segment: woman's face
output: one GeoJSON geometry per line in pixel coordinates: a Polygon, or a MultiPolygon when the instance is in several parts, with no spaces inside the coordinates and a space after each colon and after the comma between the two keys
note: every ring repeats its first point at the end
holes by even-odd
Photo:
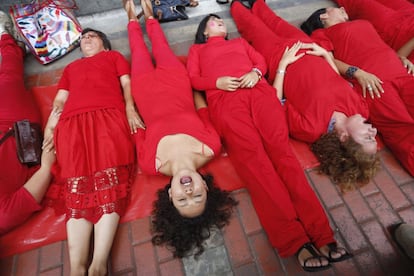
{"type": "Polygon", "coordinates": [[[206,183],[198,172],[194,171],[180,171],[177,175],[173,176],[170,189],[168,190],[169,196],[173,204],[180,214],[185,217],[194,217],[198,216],[202,214],[205,208],[207,199],[207,194],[208,188],[206,183]]]}
{"type": "Polygon", "coordinates": [[[355,114],[357,115],[350,116],[347,121],[345,127],[347,131],[349,136],[353,138],[358,144],[361,144],[364,151],[369,154],[375,154],[377,151],[377,143],[375,138],[377,133],[377,129],[372,126],[372,124],[366,122],[366,118],[363,117],[359,114],[355,114]]]}
{"type": "Polygon", "coordinates": [[[81,36],[81,45],[80,43],[81,50],[85,57],[89,57],[94,55],[104,50],[105,50],[102,39],[95,32],[91,31],[86,33],[81,36]]]}
{"type": "Polygon", "coordinates": [[[220,36],[225,37],[227,34],[227,30],[223,20],[213,16],[211,16],[207,22],[205,32],[204,30],[204,35],[209,38],[209,37],[220,36]]]}
{"type": "Polygon", "coordinates": [[[348,15],[343,7],[339,8],[333,7],[330,7],[326,8],[326,13],[320,15],[320,18],[322,22],[323,22],[325,27],[329,27],[336,24],[341,23],[343,23],[349,20],[349,19],[348,15]]]}

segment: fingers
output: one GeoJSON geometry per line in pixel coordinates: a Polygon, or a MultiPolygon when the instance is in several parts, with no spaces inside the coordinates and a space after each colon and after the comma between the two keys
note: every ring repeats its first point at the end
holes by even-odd
{"type": "Polygon", "coordinates": [[[145,125],[141,119],[140,119],[138,115],[136,117],[128,120],[129,121],[129,125],[131,130],[131,134],[133,134],[137,133],[139,128],[144,129],[145,129],[145,125]]]}
{"type": "Polygon", "coordinates": [[[381,84],[383,82],[377,81],[370,81],[372,82],[367,82],[363,88],[363,96],[366,97],[366,93],[367,91],[369,95],[373,100],[375,97],[380,98],[381,98],[381,93],[384,93],[384,91],[381,84]]]}

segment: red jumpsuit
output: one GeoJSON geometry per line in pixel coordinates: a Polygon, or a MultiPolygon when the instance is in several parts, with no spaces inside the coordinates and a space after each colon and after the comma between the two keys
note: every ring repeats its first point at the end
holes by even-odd
{"type": "MultiPolygon", "coordinates": [[[[339,5],[344,7],[351,19],[364,19],[371,22],[383,40],[392,48],[397,51],[410,40],[414,38],[414,5],[407,2],[411,9],[398,10],[398,11],[379,3],[375,0],[335,0],[339,5]]],[[[414,51],[407,57],[410,61],[414,62],[414,51]]]]}
{"type": "MultiPolygon", "coordinates": [[[[16,44],[14,39],[9,34],[3,34],[0,39],[0,139],[10,129],[15,121],[24,119],[28,119],[32,122],[40,123],[40,115],[32,96],[25,88],[24,84],[23,53],[22,49],[16,44]]],[[[5,142],[0,145],[0,236],[12,228],[22,223],[34,212],[41,209],[41,207],[27,190],[23,186],[26,182],[39,167],[38,166],[30,168],[20,163],[17,157],[16,148],[16,143],[14,137],[9,137],[5,142]]]]}
{"type": "Polygon", "coordinates": [[[129,201],[130,186],[133,180],[135,156],[133,142],[126,116],[124,100],[119,78],[124,75],[129,75],[130,69],[129,64],[119,52],[113,51],[102,51],[93,56],[81,58],[66,66],[57,88],[69,91],[69,95],[58,123],[54,131],[54,139],[57,161],[54,167],[54,173],[60,176],[63,181],[50,187],[47,197],[57,199],[54,206],[58,208],[62,207],[66,214],[66,219],[75,218],[84,218],[93,223],[98,222],[102,215],[115,212],[122,216],[129,201]]]}
{"type": "Polygon", "coordinates": [[[158,173],[155,162],[157,147],[160,139],[167,135],[180,133],[189,135],[208,145],[216,155],[220,153],[221,144],[219,136],[210,122],[207,108],[200,109],[197,114],[194,105],[191,85],[186,68],[177,58],[170,48],[158,21],[149,19],[146,23],[146,29],[152,44],[152,51],[157,65],[154,66],[149,52],[144,41],[142,31],[138,22],[129,22],[128,30],[132,60],[132,93],[142,117],[146,125],[146,131],[140,130],[136,136],[138,159],[139,165],[144,172],[151,174],[158,173]]]}
{"type": "Polygon", "coordinates": [[[226,40],[222,37],[212,37],[204,44],[195,44],[190,48],[187,65],[194,89],[206,91],[212,122],[223,139],[230,159],[239,175],[244,179],[255,209],[272,245],[277,248],[280,256],[285,257],[291,256],[305,243],[311,241],[318,247],[334,241],[333,234],[325,213],[312,189],[308,184],[300,164],[294,155],[289,145],[288,130],[283,109],[275,95],[276,91],[263,78],[252,89],[241,88],[233,92],[227,92],[216,88],[216,79],[222,76],[232,76],[239,77],[255,68],[259,68],[264,74],[266,67],[263,57],[258,53],[242,38],[226,40]]]}
{"type": "MultiPolygon", "coordinates": [[[[338,24],[325,29],[319,29],[313,32],[312,36],[317,42],[328,50],[333,52],[335,58],[351,65],[357,66],[368,72],[372,73],[379,77],[383,82],[383,86],[385,93],[381,94],[381,98],[372,99],[368,97],[366,100],[369,106],[371,122],[375,125],[381,134],[385,143],[393,152],[396,157],[413,176],[414,173],[414,77],[407,73],[400,60],[395,53],[379,36],[370,22],[363,20],[355,20],[338,24]]],[[[354,78],[352,82],[359,93],[361,93],[361,87],[354,78]]]]}
{"type": "MultiPolygon", "coordinates": [[[[284,94],[286,98],[285,106],[289,125],[289,132],[291,136],[299,140],[311,143],[315,141],[327,131],[330,120],[334,111],[342,112],[348,116],[359,114],[368,118],[368,107],[364,101],[341,76],[337,74],[323,58],[310,55],[306,55],[288,67],[284,82],[284,94]]],[[[269,78],[272,83],[280,60],[286,47],[291,47],[296,41],[313,42],[307,35],[278,16],[268,7],[263,0],[257,0],[251,11],[238,2],[233,3],[231,7],[231,13],[241,35],[266,58],[270,73],[269,78]]]]}

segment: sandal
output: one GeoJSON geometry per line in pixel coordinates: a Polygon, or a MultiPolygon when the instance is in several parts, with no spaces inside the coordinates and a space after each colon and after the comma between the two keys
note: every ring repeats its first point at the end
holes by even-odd
{"type": "Polygon", "coordinates": [[[219,4],[225,4],[229,3],[230,0],[217,0],[215,1],[219,4]]]}
{"type": "Polygon", "coordinates": [[[299,263],[304,271],[309,272],[315,272],[325,270],[330,268],[332,266],[328,263],[327,265],[322,265],[322,263],[324,259],[328,261],[329,261],[327,257],[323,256],[320,255],[315,248],[312,243],[308,242],[309,243],[306,243],[297,251],[296,256],[299,263]],[[306,258],[303,262],[303,266],[300,262],[299,257],[300,253],[304,250],[306,250],[313,256],[306,258]],[[320,262],[320,266],[307,266],[307,264],[310,260],[314,260],[312,259],[316,259],[320,262]]]}
{"type": "Polygon", "coordinates": [[[333,242],[326,245],[329,249],[327,258],[329,261],[330,262],[340,262],[349,259],[353,257],[353,255],[345,250],[345,248],[337,246],[337,243],[333,242]],[[346,253],[337,258],[333,258],[332,255],[334,252],[339,253],[340,250],[346,251],[344,252],[346,253]]]}

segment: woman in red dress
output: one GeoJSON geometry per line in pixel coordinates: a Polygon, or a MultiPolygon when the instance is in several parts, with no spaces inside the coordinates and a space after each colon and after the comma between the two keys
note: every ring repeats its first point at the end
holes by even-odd
{"type": "Polygon", "coordinates": [[[229,220],[235,201],[228,193],[213,185],[211,177],[199,174],[198,169],[220,154],[221,146],[220,138],[210,122],[208,110],[203,98],[196,94],[194,100],[190,81],[184,64],[178,59],[170,48],[159,23],[153,16],[151,1],[141,0],[147,33],[151,43],[155,66],[145,43],[141,27],[136,17],[135,6],[132,0],[126,0],[124,6],[129,19],[128,32],[131,52],[132,72],[131,70],[132,93],[145,124],[145,129],[139,129],[136,138],[138,161],[143,172],[149,174],[160,174],[171,176],[171,182],[163,189],[159,190],[153,213],[153,220],[154,244],[168,244],[176,257],[182,257],[195,246],[199,255],[203,250],[202,242],[206,237],[205,233],[214,225],[223,227],[229,220]]]}
{"type": "Polygon", "coordinates": [[[107,260],[117,228],[120,217],[124,213],[129,201],[130,186],[133,180],[136,165],[132,135],[143,124],[136,110],[130,90],[130,67],[128,62],[119,52],[111,50],[110,42],[102,32],[88,28],[83,30],[80,47],[84,57],[67,65],[59,82],[57,95],[54,100],[51,116],[60,116],[58,123],[49,120],[45,128],[44,150],[50,150],[54,146],[56,151],[57,161],[53,171],[62,179],[62,185],[52,185],[49,196],[61,203],[66,215],[67,234],[71,271],[72,275],[107,275],[107,260]],[[92,233],[94,233],[94,248],[92,262],[88,268],[89,247],[92,233]]]}
{"type": "Polygon", "coordinates": [[[318,43],[333,54],[337,66],[340,73],[348,78],[356,90],[361,93],[364,88],[377,93],[383,91],[380,98],[372,99],[366,98],[369,108],[371,121],[379,130],[385,143],[411,175],[414,175],[414,77],[407,72],[396,53],[380,37],[371,23],[365,20],[349,20],[348,14],[344,8],[328,7],[330,8],[316,10],[300,27],[318,43]]]}
{"type": "Polygon", "coordinates": [[[295,139],[312,144],[312,149],[320,162],[320,170],[329,175],[340,186],[341,190],[346,191],[369,182],[375,174],[378,166],[376,135],[376,129],[366,121],[369,116],[368,107],[362,97],[353,91],[352,87],[338,73],[332,57],[327,51],[317,45],[304,33],[275,14],[263,0],[251,1],[252,7],[248,8],[239,1],[233,1],[231,8],[231,14],[241,35],[245,39],[259,52],[264,56],[269,69],[268,80],[273,84],[275,79],[279,79],[282,83],[277,89],[277,97],[283,100],[289,127],[289,134],[295,139]],[[299,51],[301,58],[291,64],[281,61],[284,52],[299,41],[302,49],[299,51]]]}

